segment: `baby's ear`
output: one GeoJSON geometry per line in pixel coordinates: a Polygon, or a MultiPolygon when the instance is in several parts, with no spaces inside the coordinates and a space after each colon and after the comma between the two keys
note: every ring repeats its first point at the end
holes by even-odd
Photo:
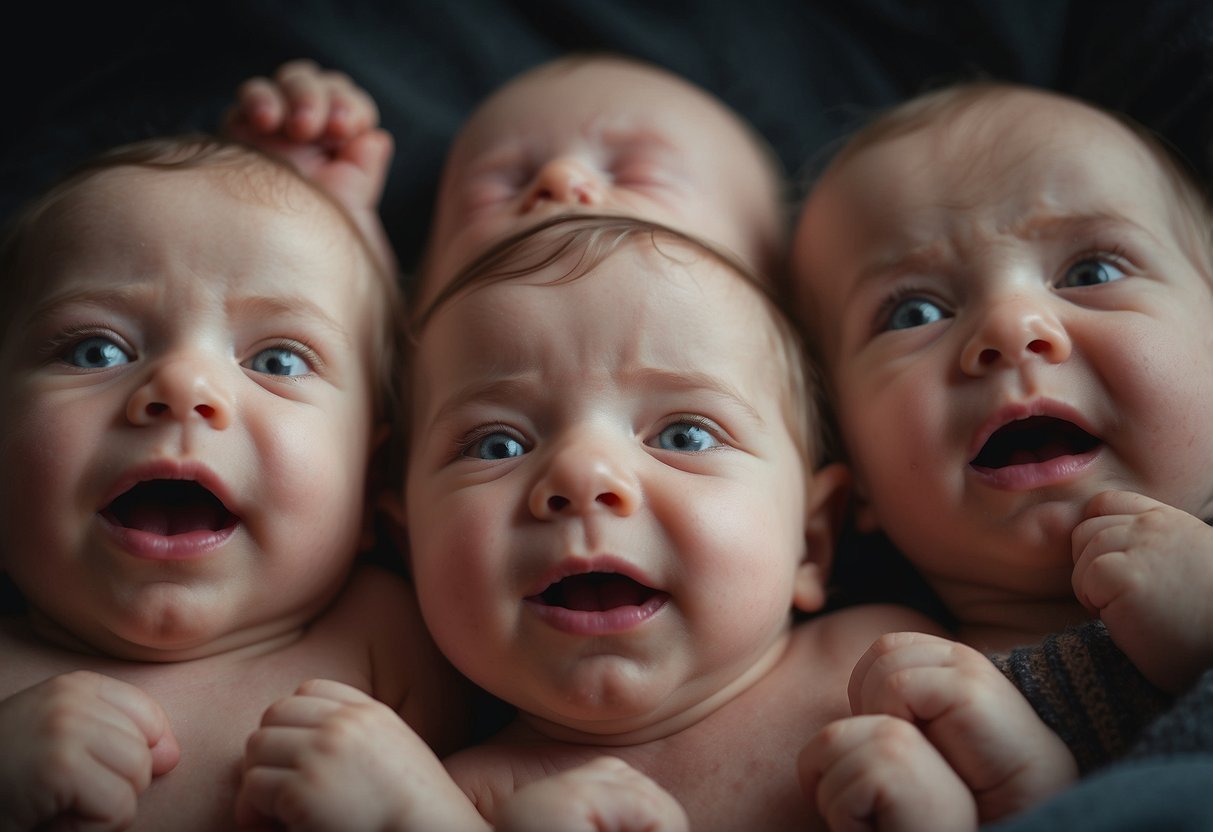
{"type": "Polygon", "coordinates": [[[796,573],[793,602],[797,610],[811,612],[821,609],[825,604],[827,583],[833,559],[836,540],[846,509],[851,480],[849,469],[840,463],[832,463],[819,470],[808,483],[805,520],[805,556],[796,573]]]}
{"type": "Polygon", "coordinates": [[[851,500],[850,509],[852,513],[854,529],[863,534],[871,534],[881,530],[876,514],[866,494],[866,489],[860,484],[854,483],[851,489],[851,500]]]}
{"type": "MultiPolygon", "coordinates": [[[[390,467],[391,429],[387,422],[376,425],[370,439],[368,451],[361,539],[361,551],[369,551],[377,545],[376,531],[382,529],[383,525],[377,521],[384,515],[389,519],[388,526],[395,526],[398,520],[391,510],[394,503],[399,505],[399,490],[391,483],[390,467]]],[[[392,537],[397,536],[393,530],[392,537]]]]}

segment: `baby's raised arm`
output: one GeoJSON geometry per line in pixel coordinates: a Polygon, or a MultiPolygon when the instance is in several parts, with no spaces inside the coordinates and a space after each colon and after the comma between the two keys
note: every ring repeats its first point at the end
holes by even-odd
{"type": "Polygon", "coordinates": [[[310,60],[295,60],[282,65],[272,76],[247,79],[237,90],[236,101],[224,116],[223,133],[287,160],[348,210],[386,268],[395,270],[395,260],[377,213],[394,148],[391,135],[379,127],[379,112],[372,98],[344,73],[323,69],[310,60]]]}
{"type": "Polygon", "coordinates": [[[1206,669],[1213,666],[1213,607],[1208,603],[1213,590],[1213,528],[1191,514],[1136,493],[1110,490],[1094,497],[1087,506],[1086,519],[1075,528],[1072,536],[1075,567],[1072,580],[1077,599],[1102,620],[1115,643],[1153,685],[1172,693],[1183,692],[1206,669]]]}
{"type": "Polygon", "coordinates": [[[13,832],[46,828],[86,828],[94,830],[126,829],[135,819],[138,797],[154,778],[176,767],[180,751],[163,709],[153,698],[130,684],[90,671],[76,671],[51,678],[0,701],[0,734],[5,752],[0,757],[0,830],[13,832]]]}

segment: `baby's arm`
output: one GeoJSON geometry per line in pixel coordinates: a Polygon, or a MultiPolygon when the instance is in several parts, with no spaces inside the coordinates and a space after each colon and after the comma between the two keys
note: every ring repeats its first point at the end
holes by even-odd
{"type": "Polygon", "coordinates": [[[465,794],[459,789],[428,745],[389,707],[353,687],[333,681],[317,680],[304,683],[295,694],[271,705],[247,745],[243,780],[237,803],[237,822],[251,825],[272,817],[293,832],[348,829],[465,830],[490,829],[465,794]]]}
{"type": "Polygon", "coordinates": [[[1073,530],[1074,573],[1073,584],[1077,598],[1104,622],[1113,640],[1151,683],[1174,694],[1185,689],[1207,668],[1213,666],[1213,607],[1208,603],[1213,590],[1213,529],[1192,515],[1136,493],[1110,490],[1094,497],[1087,506],[1086,519],[1073,530]]]}
{"type": "Polygon", "coordinates": [[[515,792],[503,805],[497,815],[494,828],[500,832],[687,832],[690,820],[675,798],[649,778],[618,758],[603,757],[591,762],[530,783],[515,792]]]}
{"type": "Polygon", "coordinates": [[[979,818],[984,822],[1018,811],[1063,788],[1077,777],[1077,765],[1063,742],[1041,720],[1020,693],[986,656],[967,646],[947,639],[919,633],[896,633],[880,637],[855,666],[848,689],[853,715],[884,714],[914,723],[969,788],[977,802],[979,818]]]}
{"type": "Polygon", "coordinates": [[[245,81],[237,91],[236,101],[224,117],[224,133],[290,161],[304,176],[316,183],[346,208],[386,268],[395,270],[395,260],[377,212],[394,147],[391,135],[378,127],[379,115],[374,100],[343,73],[322,69],[310,60],[297,60],[281,65],[272,78],[258,77],[245,81]]]}
{"type": "Polygon", "coordinates": [[[32,830],[56,822],[53,828],[125,829],[134,821],[138,796],[155,777],[172,769],[178,762],[179,750],[162,707],[140,689],[110,677],[83,670],[56,676],[0,701],[0,734],[4,751],[0,758],[0,830],[32,830]]]}

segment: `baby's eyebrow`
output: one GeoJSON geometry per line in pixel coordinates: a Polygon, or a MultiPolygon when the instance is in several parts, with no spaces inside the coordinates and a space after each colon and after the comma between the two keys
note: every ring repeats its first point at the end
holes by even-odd
{"type": "Polygon", "coordinates": [[[288,318],[311,321],[320,325],[342,340],[347,345],[351,343],[350,332],[316,303],[301,295],[281,296],[258,295],[238,297],[230,300],[227,305],[228,315],[234,318],[288,318]]]}
{"type": "Polygon", "coordinates": [[[625,380],[639,387],[665,392],[706,393],[721,398],[747,413],[749,417],[759,423],[766,421],[759,412],[737,388],[717,376],[702,371],[672,370],[661,368],[641,368],[628,373],[625,380]]]}
{"type": "MultiPolygon", "coordinates": [[[[758,423],[765,422],[762,416],[736,388],[713,375],[697,371],[678,371],[648,367],[628,371],[621,379],[623,385],[639,389],[666,392],[707,393],[725,400],[743,411],[758,423]]],[[[444,399],[434,411],[434,423],[441,422],[464,407],[474,404],[498,404],[507,405],[515,402],[534,400],[537,390],[545,387],[539,375],[521,374],[474,381],[460,388],[444,399]]]]}
{"type": "Polygon", "coordinates": [[[497,404],[506,405],[516,401],[532,399],[539,381],[537,377],[530,378],[520,374],[513,376],[494,377],[486,379],[478,379],[460,387],[442,400],[435,409],[432,422],[436,424],[446,421],[463,408],[478,404],[497,404]]]}

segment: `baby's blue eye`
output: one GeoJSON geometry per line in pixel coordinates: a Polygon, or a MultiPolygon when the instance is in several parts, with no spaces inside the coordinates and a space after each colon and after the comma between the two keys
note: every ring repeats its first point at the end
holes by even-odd
{"type": "Polygon", "coordinates": [[[511,458],[523,455],[526,451],[522,443],[509,434],[498,431],[483,436],[465,449],[464,455],[485,460],[497,460],[511,458]]]}
{"type": "Polygon", "coordinates": [[[1123,279],[1126,275],[1121,269],[1105,261],[1097,259],[1085,259],[1069,267],[1059,282],[1059,288],[1071,288],[1103,284],[1123,279]]]}
{"type": "Polygon", "coordinates": [[[657,438],[659,446],[665,450],[688,452],[693,452],[707,450],[720,444],[719,440],[710,432],[702,426],[688,422],[675,422],[664,428],[659,434],[657,438]]]}
{"type": "Polygon", "coordinates": [[[262,350],[244,365],[255,372],[276,376],[287,377],[294,377],[308,374],[312,370],[307,361],[295,351],[282,347],[275,347],[262,350]]]}
{"type": "Polygon", "coordinates": [[[888,318],[885,328],[889,330],[907,329],[927,325],[942,320],[945,316],[944,311],[935,303],[925,298],[919,297],[911,297],[903,300],[894,306],[888,318]]]}
{"type": "Polygon", "coordinates": [[[77,367],[89,369],[104,369],[129,363],[131,359],[121,347],[108,338],[101,336],[91,336],[73,345],[66,356],[67,363],[77,367]]]}

